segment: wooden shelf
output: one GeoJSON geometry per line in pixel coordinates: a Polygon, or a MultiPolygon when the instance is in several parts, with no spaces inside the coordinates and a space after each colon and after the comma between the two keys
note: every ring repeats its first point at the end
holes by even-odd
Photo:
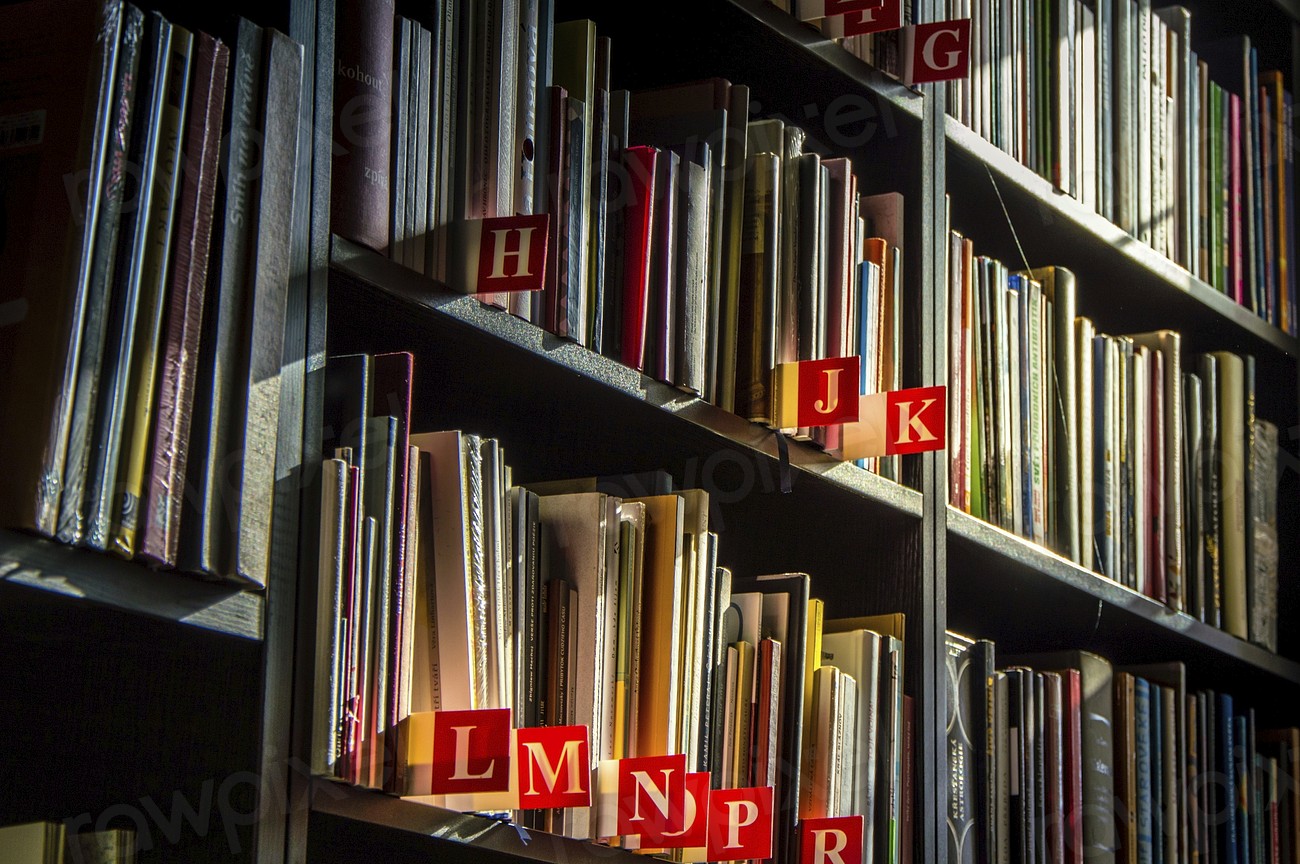
{"type": "Polygon", "coordinates": [[[1273,653],[1169,607],[1101,575],[1085,569],[1043,547],[948,506],[948,559],[949,627],[993,640],[1009,651],[1052,647],[1092,649],[1119,662],[1146,662],[1165,659],[1184,659],[1194,681],[1236,692],[1272,693],[1292,704],[1300,694],[1300,663],[1273,653]]]}
{"type": "MultiPolygon", "coordinates": [[[[412,860],[471,860],[478,862],[500,858],[553,864],[585,864],[589,862],[628,862],[659,860],[584,841],[526,829],[507,822],[408,801],[375,791],[361,789],[328,779],[316,778],[312,785],[312,813],[363,824],[385,836],[386,854],[410,855],[412,860]]],[[[334,843],[322,843],[313,825],[311,848],[318,851],[310,860],[327,862],[351,860],[348,850],[337,849],[337,842],[350,843],[356,832],[330,832],[330,825],[321,826],[321,833],[340,834],[334,843]]],[[[370,854],[376,853],[373,843],[357,843],[370,854]]],[[[375,854],[374,859],[391,861],[396,859],[375,854]]]]}
{"type": "Polygon", "coordinates": [[[25,586],[137,614],[180,623],[246,639],[261,640],[263,632],[264,605],[262,596],[228,584],[201,581],[185,574],[152,570],[144,565],[86,549],[75,548],[9,530],[0,530],[0,580],[7,584],[25,586]]]}
{"type": "MultiPolygon", "coordinates": [[[[504,311],[457,293],[368,249],[335,236],[331,263],[337,270],[395,297],[488,338],[525,353],[529,361],[560,368],[581,377],[586,386],[630,399],[657,410],[660,422],[699,433],[721,445],[756,459],[775,460],[779,458],[776,436],[766,427],[751,422],[567,340],[563,340],[504,311]]],[[[833,459],[815,447],[789,441],[790,464],[801,477],[814,477],[858,498],[910,518],[920,519],[921,493],[852,465],[833,459]]],[[[647,434],[651,447],[658,444],[653,435],[647,434]]]]}
{"type": "Polygon", "coordinates": [[[879,97],[886,107],[918,123],[922,118],[923,104],[920,92],[901,83],[864,62],[837,43],[822,34],[819,28],[799,21],[790,13],[784,12],[766,0],[728,0],[729,4],[748,15],[758,27],[768,35],[781,38],[802,54],[802,61],[825,66],[879,97]]]}
{"type": "MultiPolygon", "coordinates": [[[[1266,350],[1300,358],[1300,340],[1290,336],[1132,236],[1096,212],[1088,208],[951,116],[946,118],[946,134],[950,150],[959,160],[962,183],[984,186],[982,198],[996,198],[992,183],[1004,195],[1028,200],[1043,210],[1028,225],[1014,224],[1015,229],[1034,242],[1049,230],[1078,247],[1077,256],[1091,255],[1096,246],[1108,248],[1110,260],[1103,262],[1118,281],[1130,284],[1137,280],[1157,283],[1167,292],[1185,295],[1246,336],[1256,353],[1266,350]]],[[[1065,261],[1049,261],[1033,245],[1024,250],[1032,267],[1055,262],[1070,267],[1065,261]]],[[[1006,220],[995,202],[988,217],[998,223],[1006,220]]],[[[1080,287],[1081,300],[1097,286],[1084,282],[1080,287]]],[[[1014,270],[1024,265],[1017,257],[1003,259],[1014,270]]],[[[1167,298],[1155,296],[1143,299],[1156,304],[1167,298]]],[[[980,255],[981,237],[975,234],[976,252],[980,255]]]]}

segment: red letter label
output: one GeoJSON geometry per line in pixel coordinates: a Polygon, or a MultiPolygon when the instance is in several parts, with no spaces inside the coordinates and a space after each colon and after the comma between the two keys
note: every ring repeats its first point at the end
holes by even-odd
{"type": "Polygon", "coordinates": [[[516,731],[515,763],[518,774],[519,809],[582,807],[591,806],[589,739],[589,729],[585,726],[556,727],[524,728],[516,731]]]}
{"type": "Polygon", "coordinates": [[[863,864],[863,840],[864,820],[862,815],[854,816],[802,820],[801,825],[801,864],[863,864]]]}
{"type": "Polygon", "coordinates": [[[617,829],[619,834],[639,835],[642,847],[663,846],[671,835],[682,831],[685,826],[685,789],[686,761],[684,755],[656,757],[642,757],[620,760],[618,770],[618,795],[619,799],[617,829]]]}
{"type": "Polygon", "coordinates": [[[432,776],[431,790],[433,794],[454,794],[505,791],[510,787],[510,734],[511,712],[508,708],[487,710],[447,711],[436,712],[434,718],[432,776]]]}
{"type": "Polygon", "coordinates": [[[710,793],[708,860],[723,861],[756,858],[768,858],[772,856],[773,838],[773,787],[754,787],[741,789],[716,790],[710,793]]]}
{"type": "Polygon", "coordinates": [[[880,0],[874,7],[824,19],[821,30],[829,38],[845,38],[900,29],[903,25],[901,0],[880,0]]]}
{"type": "Polygon", "coordinates": [[[908,26],[904,33],[904,83],[916,84],[966,78],[969,70],[970,26],[969,18],[950,21],[908,26]]]}
{"type": "Polygon", "coordinates": [[[946,430],[946,387],[929,387],[890,392],[887,397],[886,438],[889,454],[910,454],[945,448],[946,430]]]}
{"type": "Polygon", "coordinates": [[[669,833],[668,840],[663,843],[664,848],[705,848],[707,844],[711,774],[707,772],[686,774],[685,793],[684,826],[682,831],[669,833]]]}

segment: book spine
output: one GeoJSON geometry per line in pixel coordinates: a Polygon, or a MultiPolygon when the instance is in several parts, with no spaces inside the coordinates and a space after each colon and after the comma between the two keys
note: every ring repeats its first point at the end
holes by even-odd
{"type": "Polygon", "coordinates": [[[369,0],[341,3],[338,7],[334,62],[334,150],[331,184],[331,231],[380,252],[387,252],[390,236],[390,165],[393,122],[392,91],[395,15],[393,0],[369,0]]]}
{"type": "Polygon", "coordinates": [[[150,445],[148,476],[143,498],[143,535],[138,549],[142,557],[158,565],[174,565],[178,553],[179,523],[186,471],[193,398],[211,247],[221,133],[223,124],[229,48],[206,34],[200,34],[186,135],[186,167],[181,195],[165,325],[160,350],[156,415],[150,445]]]}
{"type": "Polygon", "coordinates": [[[780,257],[777,243],[781,208],[781,159],[777,154],[763,153],[750,156],[746,172],[744,233],[742,242],[740,315],[735,402],[735,412],[755,422],[766,422],[769,417],[769,377],[776,357],[776,286],[780,257]]]}
{"type": "Polygon", "coordinates": [[[155,180],[171,53],[171,25],[155,12],[147,20],[140,62],[127,166],[135,166],[134,176],[124,184],[117,257],[113,270],[111,297],[90,440],[91,449],[84,498],[84,542],[93,549],[108,549],[115,521],[119,472],[137,324],[144,287],[146,261],[155,196],[155,180]]]}
{"type": "Polygon", "coordinates": [[[623,162],[624,203],[623,216],[626,241],[622,288],[622,307],[621,358],[624,364],[638,370],[644,369],[649,293],[650,264],[653,242],[655,176],[657,161],[655,148],[633,147],[624,151],[623,162]]]}
{"type": "Polygon", "coordinates": [[[966,643],[949,635],[946,641],[945,665],[947,673],[947,730],[949,787],[947,812],[948,860],[954,864],[966,864],[977,860],[974,754],[974,745],[969,736],[974,708],[971,704],[971,691],[961,685],[976,673],[966,643]]]}
{"type": "Polygon", "coordinates": [[[232,570],[259,587],[266,585],[270,575],[271,533],[275,504],[277,435],[280,415],[281,373],[291,265],[292,211],[296,177],[303,55],[302,46],[271,30],[267,53],[266,91],[262,120],[262,154],[257,237],[248,334],[249,352],[244,380],[247,401],[236,448],[243,451],[238,485],[239,513],[232,570]]]}
{"type": "Polygon", "coordinates": [[[77,362],[56,537],[64,543],[79,544],[85,539],[87,486],[91,481],[92,440],[105,348],[109,335],[113,275],[116,264],[123,198],[128,180],[128,153],[135,114],[135,100],[144,32],[144,15],[137,9],[127,5],[122,25],[108,148],[106,154],[98,222],[94,227],[95,235],[93,257],[87,285],[80,353],[77,362]]]}
{"type": "Polygon", "coordinates": [[[188,570],[222,578],[230,572],[229,555],[240,504],[226,477],[240,456],[235,435],[239,383],[237,377],[243,353],[244,319],[258,226],[258,152],[256,143],[261,133],[261,98],[264,34],[261,28],[241,18],[236,52],[233,91],[231,99],[229,144],[223,173],[226,183],[218,273],[212,277],[214,290],[207,293],[204,317],[207,321],[195,391],[206,396],[194,400],[190,453],[205,453],[206,459],[188,461],[188,488],[182,498],[181,537],[178,564],[188,570]]]}
{"type": "MultiPolygon", "coordinates": [[[[119,554],[130,559],[135,554],[140,533],[150,438],[153,429],[162,331],[173,246],[173,229],[177,217],[183,155],[183,136],[186,131],[191,62],[196,42],[190,33],[178,27],[173,28],[171,67],[164,104],[156,189],[159,200],[150,222],[139,320],[143,326],[141,345],[133,363],[131,390],[133,402],[123,435],[125,457],[119,479],[121,492],[115,515],[112,548],[119,554]]],[[[197,71],[196,79],[209,71],[213,56],[210,36],[199,35],[199,59],[205,66],[197,71]]],[[[197,81],[195,90],[202,89],[202,81],[197,81]]]]}

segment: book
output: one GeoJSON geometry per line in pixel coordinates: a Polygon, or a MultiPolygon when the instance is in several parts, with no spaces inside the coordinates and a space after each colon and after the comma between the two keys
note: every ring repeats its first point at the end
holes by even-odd
{"type": "Polygon", "coordinates": [[[112,284],[98,398],[94,406],[88,473],[84,494],[84,542],[94,549],[108,549],[117,515],[119,472],[136,334],[142,293],[150,290],[143,285],[154,208],[164,206],[157,194],[160,140],[172,62],[172,25],[158,13],[152,13],[145,22],[144,51],[139,70],[140,79],[136,94],[136,115],[127,152],[128,163],[138,168],[123,189],[124,212],[119,230],[117,259],[111,275],[112,284]]]}
{"type": "Polygon", "coordinates": [[[187,469],[198,355],[214,221],[220,135],[224,119],[230,52],[226,44],[201,34],[198,40],[186,132],[186,163],[178,206],[175,251],[158,367],[156,409],[149,450],[147,487],[141,501],[143,532],[138,548],[142,558],[161,565],[173,565],[178,557],[181,499],[171,491],[184,488],[187,469]]]}
{"type": "MultiPolygon", "coordinates": [[[[180,200],[185,137],[201,137],[203,133],[189,122],[190,72],[195,55],[195,36],[185,29],[173,26],[169,66],[172,70],[163,101],[155,189],[158,204],[151,209],[148,244],[143,264],[139,319],[141,341],[132,359],[129,388],[132,396],[122,434],[122,459],[115,486],[119,491],[113,506],[112,549],[126,558],[134,557],[143,521],[143,509],[149,445],[155,417],[155,401],[168,282],[171,277],[173,238],[180,200]]],[[[212,75],[213,37],[199,34],[197,56],[200,65],[196,76],[212,75]]],[[[199,77],[194,88],[202,98],[207,96],[206,83],[199,77]]],[[[201,141],[191,147],[203,147],[201,141]]]]}
{"type": "Polygon", "coordinates": [[[397,189],[391,178],[392,74],[394,63],[394,42],[395,12],[393,0],[370,0],[364,3],[342,4],[335,27],[335,48],[332,185],[330,222],[333,232],[383,253],[390,242],[390,191],[397,189]]]}
{"type": "Polygon", "coordinates": [[[742,238],[740,274],[740,290],[735,387],[735,413],[755,422],[766,422],[770,412],[769,376],[777,356],[777,291],[780,260],[778,249],[781,197],[781,155],[769,152],[754,153],[751,145],[747,164],[745,186],[745,231],[742,238]]]}
{"type": "Polygon", "coordinates": [[[106,346],[109,336],[113,281],[118,254],[123,201],[127,191],[127,170],[142,56],[147,53],[144,13],[129,4],[124,8],[113,94],[113,119],[106,153],[98,217],[94,227],[93,254],[85,290],[85,305],[80,317],[80,343],[75,360],[75,389],[72,393],[56,536],[62,543],[79,544],[85,540],[88,489],[91,483],[94,426],[106,346]]]}
{"type": "Polygon", "coordinates": [[[807,574],[774,574],[733,579],[733,592],[753,591],[763,594],[762,635],[782,642],[781,675],[781,722],[778,767],[775,785],[774,801],[778,848],[791,849],[798,845],[798,832],[794,830],[800,802],[801,752],[803,713],[801,707],[805,685],[805,652],[810,579],[807,574]]]}
{"type": "Polygon", "coordinates": [[[848,813],[864,815],[864,849],[874,848],[875,827],[874,816],[879,785],[876,768],[880,743],[880,678],[882,670],[882,635],[867,628],[843,632],[826,632],[822,638],[822,662],[837,667],[853,678],[857,684],[856,737],[856,758],[853,764],[854,785],[848,813]]]}
{"type": "Polygon", "coordinates": [[[261,96],[264,78],[264,30],[242,18],[233,55],[232,87],[220,176],[225,178],[224,194],[218,201],[222,214],[214,252],[216,270],[204,298],[204,337],[201,342],[193,392],[204,395],[191,406],[191,435],[187,452],[220,454],[219,458],[186,461],[185,487],[194,490],[177,503],[181,508],[177,564],[187,570],[223,577],[228,571],[237,504],[224,495],[224,474],[238,454],[238,447],[232,439],[242,384],[238,374],[245,308],[251,290],[248,265],[256,249],[258,221],[255,141],[261,134],[261,96]]]}
{"type": "Polygon", "coordinates": [[[681,659],[679,626],[683,577],[682,551],[685,500],[676,494],[631,499],[636,503],[644,503],[646,513],[645,560],[642,592],[640,690],[637,712],[638,729],[632,755],[652,755],[670,753],[678,738],[678,688],[673,685],[678,678],[681,659]]]}
{"type": "Polygon", "coordinates": [[[949,631],[945,637],[948,704],[947,709],[948,772],[949,780],[947,818],[948,859],[957,862],[973,862],[979,860],[977,821],[982,818],[978,805],[979,790],[976,777],[976,743],[973,739],[976,713],[983,709],[983,704],[972,704],[975,691],[968,682],[981,671],[973,668],[972,658],[974,641],[949,631]]]}
{"type": "Polygon", "coordinates": [[[1082,760],[1085,767],[1082,779],[1082,833],[1085,861],[1115,861],[1116,814],[1120,812],[1115,803],[1115,772],[1120,770],[1115,741],[1113,698],[1114,679],[1110,662],[1087,651],[1063,651],[1037,654],[1012,654],[999,657],[999,663],[1022,664],[1045,670],[1078,670],[1080,677],[1082,724],[1080,732],[1082,760]]]}
{"type": "Polygon", "coordinates": [[[1278,645],[1278,576],[1279,558],[1278,535],[1278,429],[1267,420],[1256,420],[1253,438],[1254,464],[1251,487],[1247,493],[1251,501],[1251,523],[1248,527],[1248,543],[1253,550],[1250,594],[1247,599],[1250,618],[1250,640],[1273,652],[1278,645]]]}
{"type": "Polygon", "coordinates": [[[1218,367],[1217,407],[1219,418],[1215,457],[1218,469],[1220,518],[1219,529],[1222,574],[1221,591],[1224,629],[1240,638],[1248,639],[1248,617],[1246,599],[1246,578],[1245,469],[1244,364],[1240,356],[1226,352],[1214,352],[1218,367]]]}
{"type": "Polygon", "coordinates": [[[283,34],[273,30],[267,32],[265,89],[261,127],[263,137],[255,253],[256,269],[252,275],[250,303],[243,338],[248,346],[248,358],[240,360],[239,385],[246,402],[229,443],[241,457],[234,472],[225,478],[238,496],[238,516],[233,539],[232,555],[224,573],[264,587],[270,578],[272,529],[277,477],[276,453],[281,405],[281,380],[291,266],[290,232],[283,227],[292,225],[297,168],[303,48],[283,34]]]}

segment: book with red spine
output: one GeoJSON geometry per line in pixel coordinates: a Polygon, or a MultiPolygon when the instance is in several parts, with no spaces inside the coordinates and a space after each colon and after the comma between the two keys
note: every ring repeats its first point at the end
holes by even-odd
{"type": "Polygon", "coordinates": [[[623,210],[625,243],[622,293],[622,322],[621,359],[624,364],[638,370],[644,369],[645,362],[646,328],[648,311],[650,268],[654,221],[654,194],[658,148],[635,145],[624,152],[624,193],[623,210]]]}

